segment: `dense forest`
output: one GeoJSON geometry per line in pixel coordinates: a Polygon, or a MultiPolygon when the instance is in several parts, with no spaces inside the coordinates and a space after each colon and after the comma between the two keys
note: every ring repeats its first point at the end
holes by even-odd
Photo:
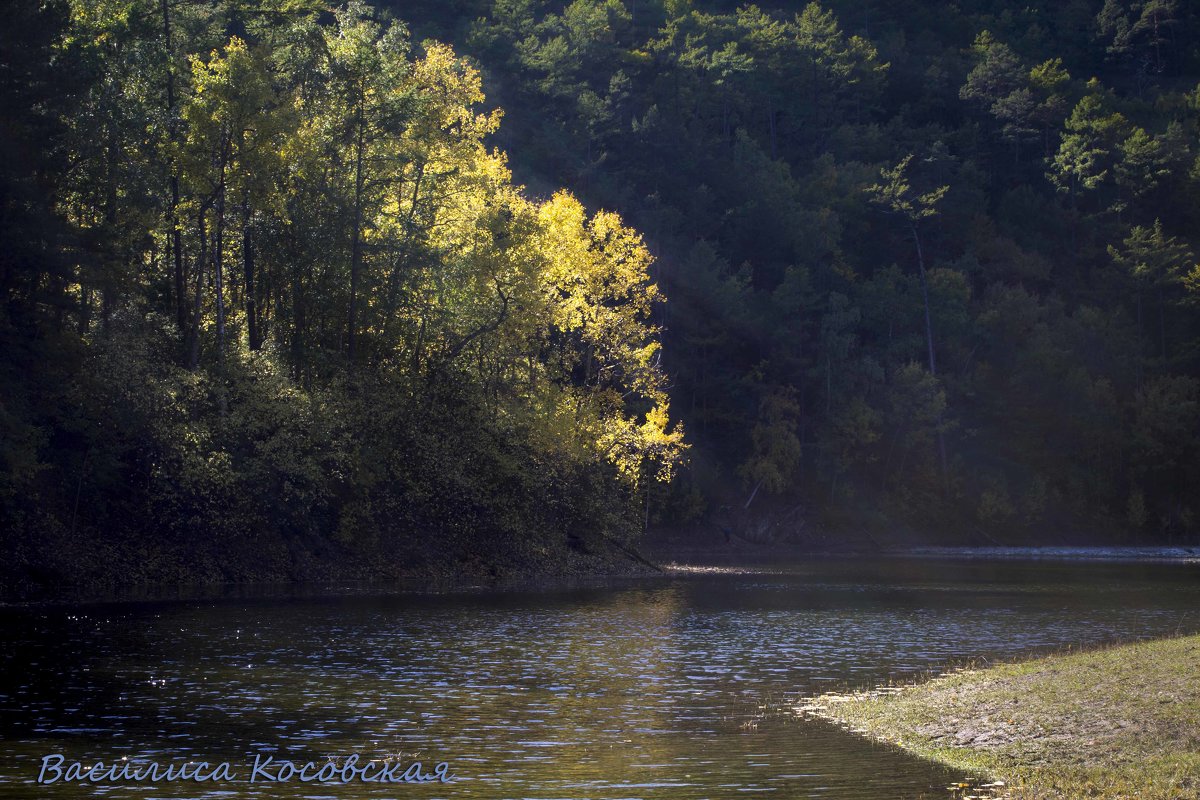
{"type": "Polygon", "coordinates": [[[1200,520],[1200,267],[1200,12],[1177,0],[1038,2],[845,2],[745,5],[644,0],[465,0],[332,5],[316,0],[17,0],[0,35],[0,544],[6,590],[58,584],[497,572],[623,551],[653,527],[819,543],[1119,541],[1141,543],[1195,540],[1200,520]]]}
{"type": "Polygon", "coordinates": [[[682,451],[682,430],[671,423],[652,307],[659,302],[644,242],[613,213],[589,213],[566,191],[534,202],[512,185],[503,155],[486,144],[500,113],[484,111],[479,74],[446,44],[414,42],[405,26],[357,3],[330,12],[311,3],[85,2],[23,7],[27,15],[6,29],[3,286],[4,562],[34,580],[234,580],[352,574],[403,575],[438,569],[473,574],[550,558],[570,542],[576,550],[619,547],[641,527],[647,482],[669,479],[682,451]]]}
{"type": "Polygon", "coordinates": [[[430,13],[427,28],[477,57],[508,114],[501,138],[519,178],[531,186],[569,185],[590,205],[617,209],[643,233],[656,259],[653,275],[670,301],[657,310],[674,408],[688,426],[689,461],[664,503],[664,518],[730,517],[746,531],[763,531],[763,520],[744,519],[775,497],[773,531],[787,536],[796,507],[826,541],[871,530],[888,539],[981,543],[1166,542],[1194,539],[1200,519],[1200,274],[1194,253],[1200,197],[1200,9],[1173,0],[1009,3],[1002,0],[796,3],[578,2],[567,4],[496,0],[430,13]]]}

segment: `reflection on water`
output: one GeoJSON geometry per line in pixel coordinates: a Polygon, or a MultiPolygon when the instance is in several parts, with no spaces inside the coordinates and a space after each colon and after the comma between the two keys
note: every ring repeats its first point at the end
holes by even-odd
{"type": "Polygon", "coordinates": [[[947,797],[946,785],[960,776],[789,712],[797,696],[829,689],[899,680],[969,658],[1011,657],[1025,652],[1200,629],[1200,568],[1194,565],[1036,564],[926,561],[825,562],[739,574],[698,574],[575,590],[13,609],[0,611],[0,797],[196,797],[719,798],[755,793],[783,798],[947,797]],[[353,753],[450,763],[457,782],[421,786],[209,784],[32,787],[41,755],[58,752],[73,760],[229,761],[246,778],[255,752],[304,762],[353,753]]]}

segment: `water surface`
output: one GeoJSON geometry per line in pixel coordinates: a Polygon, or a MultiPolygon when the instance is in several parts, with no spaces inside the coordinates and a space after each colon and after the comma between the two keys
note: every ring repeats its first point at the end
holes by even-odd
{"type": "Polygon", "coordinates": [[[0,610],[0,798],[173,797],[668,799],[757,796],[783,798],[949,798],[946,787],[964,776],[795,715],[791,708],[807,693],[905,680],[951,665],[1104,642],[1200,630],[1200,565],[926,560],[824,561],[746,571],[703,572],[574,589],[157,603],[0,610]],[[457,780],[449,784],[382,786],[245,783],[255,753],[304,762],[353,753],[448,763],[457,780]],[[70,760],[231,761],[238,783],[39,787],[29,783],[47,753],[62,753],[70,760]]]}

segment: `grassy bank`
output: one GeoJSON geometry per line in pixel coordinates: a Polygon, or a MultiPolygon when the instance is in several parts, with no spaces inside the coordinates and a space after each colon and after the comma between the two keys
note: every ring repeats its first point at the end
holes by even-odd
{"type": "Polygon", "coordinates": [[[810,701],[802,710],[839,723],[875,739],[894,743],[916,754],[1005,782],[1004,796],[1015,798],[1124,798],[1186,800],[1200,797],[1200,635],[1055,656],[983,669],[954,672],[915,686],[847,695],[826,695],[810,701]]]}

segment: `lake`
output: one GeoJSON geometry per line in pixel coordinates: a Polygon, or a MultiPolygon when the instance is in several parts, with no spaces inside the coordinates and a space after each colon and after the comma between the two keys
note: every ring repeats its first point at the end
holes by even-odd
{"type": "Polygon", "coordinates": [[[904,681],[957,664],[1200,630],[1200,564],[1124,563],[923,558],[879,560],[817,560],[798,565],[700,571],[566,588],[317,596],[4,608],[0,613],[0,798],[175,797],[658,799],[752,797],[858,799],[952,797],[947,787],[963,776],[795,714],[796,701],[810,693],[904,681]],[[305,762],[352,754],[449,764],[454,782],[417,785],[246,783],[255,755],[305,762]],[[34,786],[42,757],[53,752],[78,761],[231,762],[238,782],[34,786]]]}

